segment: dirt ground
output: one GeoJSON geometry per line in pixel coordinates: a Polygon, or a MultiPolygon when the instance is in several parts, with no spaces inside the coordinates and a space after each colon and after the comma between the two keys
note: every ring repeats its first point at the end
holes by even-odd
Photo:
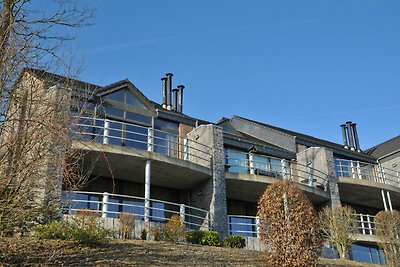
{"type": "MultiPolygon", "coordinates": [[[[37,240],[30,238],[20,238],[16,239],[0,239],[0,266],[266,266],[263,262],[263,257],[262,253],[248,250],[211,247],[183,244],[175,244],[163,242],[132,240],[125,241],[119,240],[111,240],[105,244],[93,248],[80,246],[73,242],[60,241],[54,240],[37,240]]],[[[377,266],[351,262],[352,261],[341,262],[330,260],[321,259],[319,267],[369,266],[377,266]]]]}

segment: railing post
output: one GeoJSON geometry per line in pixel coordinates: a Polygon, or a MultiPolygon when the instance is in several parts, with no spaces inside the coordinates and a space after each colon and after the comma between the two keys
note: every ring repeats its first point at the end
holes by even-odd
{"type": "Polygon", "coordinates": [[[154,150],[154,132],[152,128],[148,128],[148,134],[147,147],[147,151],[153,152],[154,150]]]}
{"type": "Polygon", "coordinates": [[[367,214],[366,217],[367,215],[367,222],[369,235],[372,235],[372,228],[371,224],[370,215],[367,214]]]}
{"type": "Polygon", "coordinates": [[[256,228],[256,237],[258,237],[259,239],[260,235],[260,221],[259,217],[257,217],[255,218],[256,228]]]}
{"type": "Polygon", "coordinates": [[[356,177],[354,165],[354,161],[350,160],[350,163],[352,175],[353,178],[357,178],[356,177]]]}
{"type": "Polygon", "coordinates": [[[360,163],[361,162],[357,161],[357,166],[356,164],[357,172],[358,179],[362,179],[361,172],[360,163]]]}
{"type": "Polygon", "coordinates": [[[255,174],[254,161],[254,155],[251,153],[247,154],[249,155],[249,173],[251,174],[255,174]]]}
{"type": "Polygon", "coordinates": [[[104,119],[104,123],[103,140],[103,144],[109,144],[109,140],[110,128],[110,121],[106,119],[104,119]]]}
{"type": "Polygon", "coordinates": [[[360,218],[361,228],[362,234],[366,235],[365,234],[365,227],[364,218],[363,214],[358,214],[359,218],[360,218]]]}
{"type": "Polygon", "coordinates": [[[102,204],[102,218],[107,218],[108,206],[109,198],[109,194],[106,192],[103,193],[102,204]]]}
{"type": "Polygon", "coordinates": [[[307,173],[309,182],[309,186],[312,187],[313,185],[313,179],[314,181],[311,167],[307,164],[307,173]]]}
{"type": "Polygon", "coordinates": [[[282,177],[283,179],[287,179],[288,177],[288,162],[284,159],[282,159],[281,162],[282,173],[282,177]]]}
{"type": "Polygon", "coordinates": [[[186,138],[184,138],[183,142],[184,156],[184,160],[189,160],[189,140],[186,138]]]}
{"type": "Polygon", "coordinates": [[[180,204],[180,217],[181,223],[185,224],[185,206],[184,204],[180,204]]]}

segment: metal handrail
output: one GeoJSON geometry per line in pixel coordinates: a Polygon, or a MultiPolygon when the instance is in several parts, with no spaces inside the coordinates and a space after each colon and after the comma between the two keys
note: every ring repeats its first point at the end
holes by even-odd
{"type": "Polygon", "coordinates": [[[390,185],[400,187],[400,174],[398,171],[394,170],[384,167],[379,164],[372,164],[364,162],[358,161],[348,160],[335,158],[335,163],[337,176],[342,177],[373,181],[376,182],[390,185]]]}
{"type": "Polygon", "coordinates": [[[328,176],[323,172],[315,169],[310,166],[283,159],[269,157],[264,155],[255,155],[259,158],[264,158],[268,160],[272,159],[279,160],[279,164],[271,162],[255,160],[250,159],[252,154],[246,153],[248,159],[230,157],[230,156],[226,154],[227,172],[236,172],[229,169],[232,167],[239,167],[246,173],[255,174],[290,180],[326,191],[327,187],[328,176]]]}
{"type": "Polygon", "coordinates": [[[209,211],[195,207],[177,203],[155,199],[147,199],[143,197],[106,193],[82,191],[65,191],[63,193],[64,211],[71,215],[80,210],[84,209],[88,209],[101,214],[103,218],[112,217],[118,217],[119,214],[124,213],[132,213],[137,219],[139,218],[145,220],[147,216],[149,220],[152,221],[165,221],[169,220],[170,216],[160,216],[155,212],[160,211],[171,215],[179,215],[183,223],[189,228],[199,228],[204,227],[208,228],[211,224],[211,220],[209,215],[209,211]],[[151,204],[158,203],[163,204],[163,207],[145,207],[145,201],[150,201],[151,204]],[[142,209],[140,212],[124,211],[124,208],[135,208],[142,209]],[[78,195],[86,196],[89,199],[76,199],[78,195]],[[124,200],[138,202],[138,204],[120,202],[124,200]],[[90,197],[97,197],[99,200],[90,200],[90,197]],[[149,215],[146,215],[145,209],[149,209],[149,215]],[[119,202],[114,202],[111,200],[116,200],[119,202]],[[174,206],[177,209],[173,209],[174,206]]]}
{"type": "Polygon", "coordinates": [[[255,237],[259,236],[259,227],[257,217],[253,216],[233,215],[228,215],[228,234],[230,235],[234,235],[251,236],[255,237]],[[246,222],[232,222],[232,219],[241,219],[250,220],[252,221],[248,223],[246,222]],[[239,228],[240,229],[235,229],[235,228],[239,228]],[[243,229],[240,228],[245,228],[243,229]],[[246,229],[248,228],[249,230],[246,229]]]}
{"type": "MultiPolygon", "coordinates": [[[[231,236],[233,233],[244,234],[250,234],[254,236],[259,236],[259,228],[258,216],[230,215],[228,215],[228,231],[231,236]],[[253,222],[249,223],[234,223],[230,220],[235,218],[240,219],[249,219],[253,222]],[[243,226],[249,228],[253,230],[231,230],[234,226],[238,227],[243,226]]],[[[354,222],[355,224],[355,233],[366,235],[376,235],[375,220],[375,216],[367,214],[359,214],[354,214],[355,218],[354,222]]]]}
{"type": "Polygon", "coordinates": [[[201,164],[209,167],[212,155],[212,148],[209,146],[192,139],[149,127],[143,126],[136,124],[126,122],[122,122],[109,119],[86,117],[72,117],[77,121],[74,133],[99,143],[109,144],[116,140],[117,145],[132,147],[167,155],[201,164]]]}

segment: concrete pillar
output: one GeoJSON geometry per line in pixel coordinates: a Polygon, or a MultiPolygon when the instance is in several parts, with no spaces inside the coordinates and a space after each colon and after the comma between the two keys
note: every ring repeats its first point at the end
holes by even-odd
{"type": "Polygon", "coordinates": [[[106,192],[103,193],[102,206],[102,218],[107,218],[108,206],[109,198],[109,194],[106,192]]]}
{"type": "Polygon", "coordinates": [[[109,140],[110,128],[110,121],[106,119],[104,121],[103,141],[103,144],[109,144],[109,140]]]}
{"type": "Polygon", "coordinates": [[[151,160],[147,160],[146,162],[145,169],[145,204],[144,202],[145,210],[144,219],[147,223],[150,219],[151,211],[150,193],[151,193],[150,189],[151,179],[151,160]]]}

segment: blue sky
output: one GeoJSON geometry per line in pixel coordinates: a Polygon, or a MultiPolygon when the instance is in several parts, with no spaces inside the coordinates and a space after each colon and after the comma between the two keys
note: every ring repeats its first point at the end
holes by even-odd
{"type": "Polygon", "coordinates": [[[77,38],[73,45],[76,55],[83,60],[84,69],[80,76],[83,80],[103,85],[128,78],[148,97],[157,102],[161,101],[161,77],[168,72],[174,73],[174,85],[182,84],[186,86],[184,98],[184,112],[189,115],[214,122],[220,118],[237,115],[336,142],[342,143],[340,124],[350,119],[357,123],[361,147],[365,149],[400,134],[400,1],[368,0],[263,1],[247,0],[173,0],[113,1],[100,0],[90,2],[97,8],[94,26],[79,30],[77,38]]]}

